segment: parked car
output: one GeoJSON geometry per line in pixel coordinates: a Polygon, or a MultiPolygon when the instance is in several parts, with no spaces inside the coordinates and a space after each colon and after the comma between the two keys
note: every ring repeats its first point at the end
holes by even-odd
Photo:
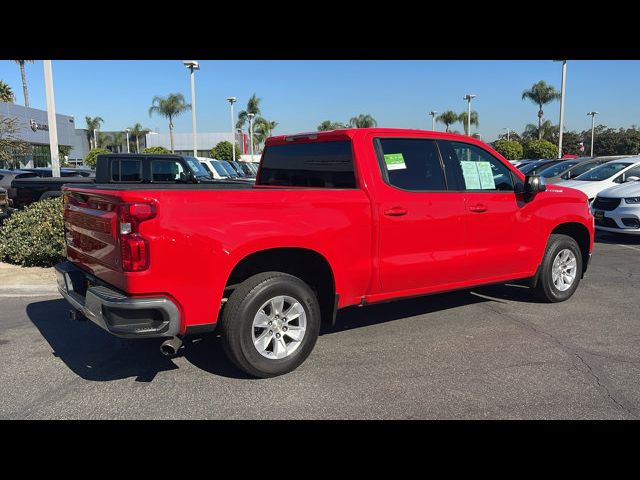
{"type": "MultiPolygon", "coordinates": [[[[11,186],[16,189],[16,195],[13,200],[15,208],[21,208],[34,202],[62,195],[61,189],[64,184],[71,183],[79,183],[86,184],[99,183],[103,184],[112,183],[200,183],[215,182],[195,157],[172,155],[140,154],[102,154],[97,157],[97,167],[94,176],[86,176],[76,171],[82,169],[61,169],[61,178],[54,178],[50,176],[43,178],[14,179],[11,186]]],[[[37,171],[51,173],[51,169],[32,169],[37,171]]]]}
{"type": "Polygon", "coordinates": [[[580,158],[564,161],[553,164],[540,172],[539,175],[545,178],[545,183],[550,184],[554,184],[566,180],[572,179],[600,165],[609,161],[608,159],[581,157],[580,158]]]}
{"type": "Polygon", "coordinates": [[[597,167],[570,180],[559,182],[557,186],[570,187],[582,191],[588,196],[590,203],[595,198],[598,193],[610,187],[640,178],[640,156],[635,156],[622,159],[609,161],[597,167]]]}
{"type": "Polygon", "coordinates": [[[554,164],[562,162],[558,159],[545,159],[529,163],[523,166],[518,167],[519,170],[526,175],[538,175],[544,170],[554,164]]]}
{"type": "Polygon", "coordinates": [[[248,162],[236,162],[239,167],[240,167],[247,177],[255,177],[255,171],[250,167],[248,162]]]}
{"type": "Polygon", "coordinates": [[[594,217],[596,229],[615,233],[636,235],[640,235],[640,181],[636,180],[617,185],[604,190],[597,194],[591,206],[592,213],[594,217]]]}
{"type": "Polygon", "coordinates": [[[249,177],[245,174],[239,166],[237,166],[232,162],[220,160],[220,162],[223,166],[235,180],[246,182],[254,182],[256,178],[249,177]]]}
{"type": "Polygon", "coordinates": [[[197,157],[201,164],[208,172],[212,178],[217,179],[228,179],[229,177],[228,173],[218,164],[216,160],[206,157],[197,157]]]}
{"type": "Polygon", "coordinates": [[[292,371],[308,357],[317,339],[321,321],[335,322],[336,309],[522,279],[546,302],[564,301],[574,293],[588,265],[593,245],[593,220],[584,194],[570,188],[548,190],[538,176],[525,176],[489,146],[468,136],[419,130],[360,128],[267,138],[256,184],[227,183],[146,185],[132,184],[64,186],[67,261],[56,266],[59,289],[78,318],[86,317],[114,335],[130,338],[164,337],[161,352],[174,355],[185,336],[218,329],[225,352],[239,368],[256,377],[269,377],[292,371]]]}
{"type": "Polygon", "coordinates": [[[10,206],[13,206],[13,199],[16,195],[16,190],[11,187],[11,183],[14,179],[27,178],[37,177],[37,173],[29,172],[22,170],[16,170],[0,169],[0,188],[4,188],[7,192],[10,206]]]}
{"type": "Polygon", "coordinates": [[[5,219],[9,217],[10,213],[12,212],[12,208],[10,207],[8,195],[6,188],[0,187],[0,224],[1,226],[5,219]]]}

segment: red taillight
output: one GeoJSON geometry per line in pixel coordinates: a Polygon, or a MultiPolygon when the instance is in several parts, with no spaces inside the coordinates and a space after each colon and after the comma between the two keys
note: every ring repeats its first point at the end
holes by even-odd
{"type": "Polygon", "coordinates": [[[148,203],[127,203],[118,205],[118,232],[120,241],[122,265],[124,271],[136,272],[146,270],[149,266],[149,242],[139,232],[139,224],[156,216],[156,208],[154,204],[148,203]]]}

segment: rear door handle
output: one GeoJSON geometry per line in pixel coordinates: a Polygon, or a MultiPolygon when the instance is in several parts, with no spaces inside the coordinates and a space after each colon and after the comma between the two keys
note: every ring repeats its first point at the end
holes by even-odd
{"type": "Polygon", "coordinates": [[[384,215],[391,216],[402,216],[406,214],[407,214],[407,210],[401,207],[394,207],[392,208],[384,211],[384,215]]]}
{"type": "Polygon", "coordinates": [[[489,209],[488,208],[486,205],[482,204],[477,204],[469,207],[469,210],[473,212],[480,213],[485,212],[489,209]]]}

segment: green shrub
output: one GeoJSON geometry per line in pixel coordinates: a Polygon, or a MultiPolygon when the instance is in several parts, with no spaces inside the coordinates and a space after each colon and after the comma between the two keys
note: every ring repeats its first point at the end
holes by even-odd
{"type": "Polygon", "coordinates": [[[96,168],[97,155],[102,154],[107,154],[112,153],[108,150],[103,148],[94,148],[89,151],[83,161],[84,165],[92,168],[96,168]]]}
{"type": "Polygon", "coordinates": [[[158,154],[170,154],[171,152],[167,149],[165,147],[159,146],[156,146],[152,147],[148,147],[143,150],[143,153],[158,154]]]}
{"type": "Polygon", "coordinates": [[[530,159],[537,159],[556,158],[558,155],[558,147],[552,143],[546,140],[534,140],[527,143],[524,147],[524,157],[530,159]]]}
{"type": "Polygon", "coordinates": [[[499,140],[494,143],[494,149],[507,159],[510,160],[518,160],[522,158],[523,152],[523,148],[521,144],[516,141],[499,140]]]}
{"type": "Polygon", "coordinates": [[[36,202],[19,211],[15,212],[0,228],[0,260],[19,265],[48,267],[52,266],[65,257],[65,251],[63,221],[63,201],[62,196],[36,202]]]}
{"type": "Polygon", "coordinates": [[[232,147],[231,143],[227,141],[220,141],[216,146],[212,148],[211,153],[212,158],[219,160],[233,161],[233,152],[232,148],[234,148],[236,153],[236,159],[238,159],[241,154],[237,146],[237,145],[232,147]]]}

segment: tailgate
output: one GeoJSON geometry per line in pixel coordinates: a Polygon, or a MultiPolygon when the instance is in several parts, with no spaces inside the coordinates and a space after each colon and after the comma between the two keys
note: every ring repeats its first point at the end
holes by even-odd
{"type": "Polygon", "coordinates": [[[118,206],[120,199],[115,196],[98,193],[75,190],[71,191],[64,189],[64,216],[65,238],[68,259],[79,267],[112,284],[119,284],[122,280],[121,254],[117,232],[118,224],[118,206]]]}

